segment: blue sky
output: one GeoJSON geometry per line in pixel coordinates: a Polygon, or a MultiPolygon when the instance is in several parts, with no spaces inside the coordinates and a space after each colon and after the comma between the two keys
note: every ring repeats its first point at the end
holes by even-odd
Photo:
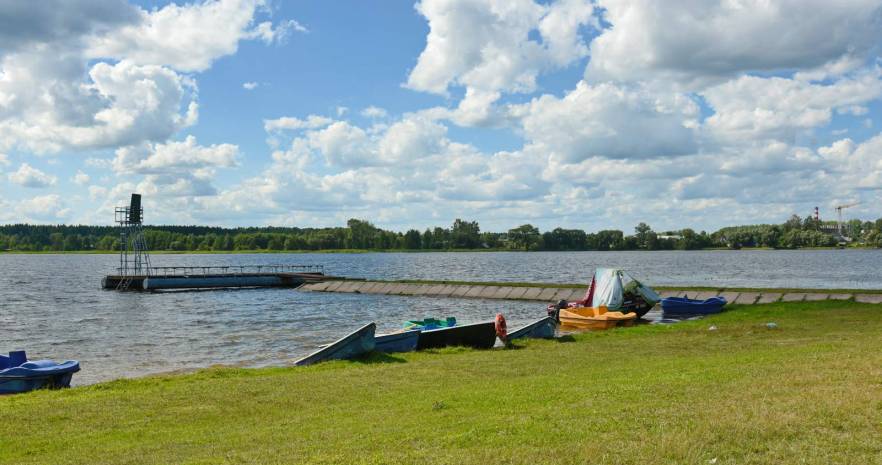
{"type": "Polygon", "coordinates": [[[817,204],[828,219],[837,204],[861,202],[848,214],[866,219],[881,218],[882,160],[882,74],[879,61],[882,9],[879,1],[694,2],[556,0],[551,2],[479,0],[300,2],[222,0],[187,3],[74,0],[34,4],[29,12],[0,10],[0,125],[0,223],[111,223],[113,207],[135,190],[145,195],[148,222],[179,224],[325,226],[360,217],[392,230],[450,224],[456,217],[479,221],[485,230],[503,230],[529,222],[542,228],[629,229],[643,221],[660,230],[686,226],[710,230],[730,224],[781,222],[791,214],[807,215],[817,204]]]}

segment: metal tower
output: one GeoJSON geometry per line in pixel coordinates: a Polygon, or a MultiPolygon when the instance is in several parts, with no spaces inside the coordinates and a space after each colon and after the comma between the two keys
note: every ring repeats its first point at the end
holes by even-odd
{"type": "Polygon", "coordinates": [[[140,194],[132,194],[129,206],[115,208],[115,222],[120,225],[120,257],[119,274],[121,278],[117,287],[118,290],[127,290],[134,276],[147,276],[150,272],[149,256],[142,229],[143,211],[140,194]]]}

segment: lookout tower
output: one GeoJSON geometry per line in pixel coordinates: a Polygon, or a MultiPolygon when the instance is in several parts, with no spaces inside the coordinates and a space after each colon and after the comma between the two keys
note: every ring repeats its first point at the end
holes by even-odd
{"type": "Polygon", "coordinates": [[[129,206],[115,208],[115,221],[120,227],[120,255],[119,274],[121,278],[116,286],[117,290],[127,290],[134,277],[142,278],[150,274],[149,254],[143,234],[142,223],[144,214],[140,194],[132,194],[129,206]]]}

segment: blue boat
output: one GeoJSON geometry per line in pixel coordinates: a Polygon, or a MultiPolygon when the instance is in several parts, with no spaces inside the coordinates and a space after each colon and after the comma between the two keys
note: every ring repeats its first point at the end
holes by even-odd
{"type": "Polygon", "coordinates": [[[714,314],[722,312],[723,308],[727,303],[725,298],[718,296],[703,300],[690,299],[686,297],[670,297],[661,299],[661,305],[664,319],[670,318],[681,319],[698,316],[702,316],[714,314]]]}
{"type": "Polygon", "coordinates": [[[295,366],[303,366],[329,360],[340,359],[349,359],[373,351],[375,347],[375,335],[376,325],[372,322],[344,337],[295,362],[295,366]]]}
{"type": "Polygon", "coordinates": [[[12,351],[8,356],[0,355],[0,394],[20,393],[42,388],[65,388],[70,386],[72,375],[80,370],[79,361],[66,361],[60,364],[49,360],[27,361],[26,351],[12,351]]]}
{"type": "Polygon", "coordinates": [[[421,330],[413,330],[376,336],[375,339],[375,350],[379,352],[389,353],[404,352],[408,352],[416,350],[421,330]]]}
{"type": "Polygon", "coordinates": [[[508,333],[507,340],[512,340],[524,337],[531,338],[554,338],[556,327],[556,323],[554,317],[545,317],[526,325],[518,329],[508,333]]]}

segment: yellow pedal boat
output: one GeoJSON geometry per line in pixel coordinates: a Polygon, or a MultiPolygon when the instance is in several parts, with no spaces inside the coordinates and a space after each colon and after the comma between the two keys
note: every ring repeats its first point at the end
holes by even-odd
{"type": "Polygon", "coordinates": [[[559,314],[560,325],[574,328],[583,329],[593,329],[598,330],[609,329],[618,326],[629,326],[633,325],[638,315],[633,312],[625,313],[614,311],[607,311],[607,307],[603,306],[597,307],[576,307],[560,309],[559,314]]]}

